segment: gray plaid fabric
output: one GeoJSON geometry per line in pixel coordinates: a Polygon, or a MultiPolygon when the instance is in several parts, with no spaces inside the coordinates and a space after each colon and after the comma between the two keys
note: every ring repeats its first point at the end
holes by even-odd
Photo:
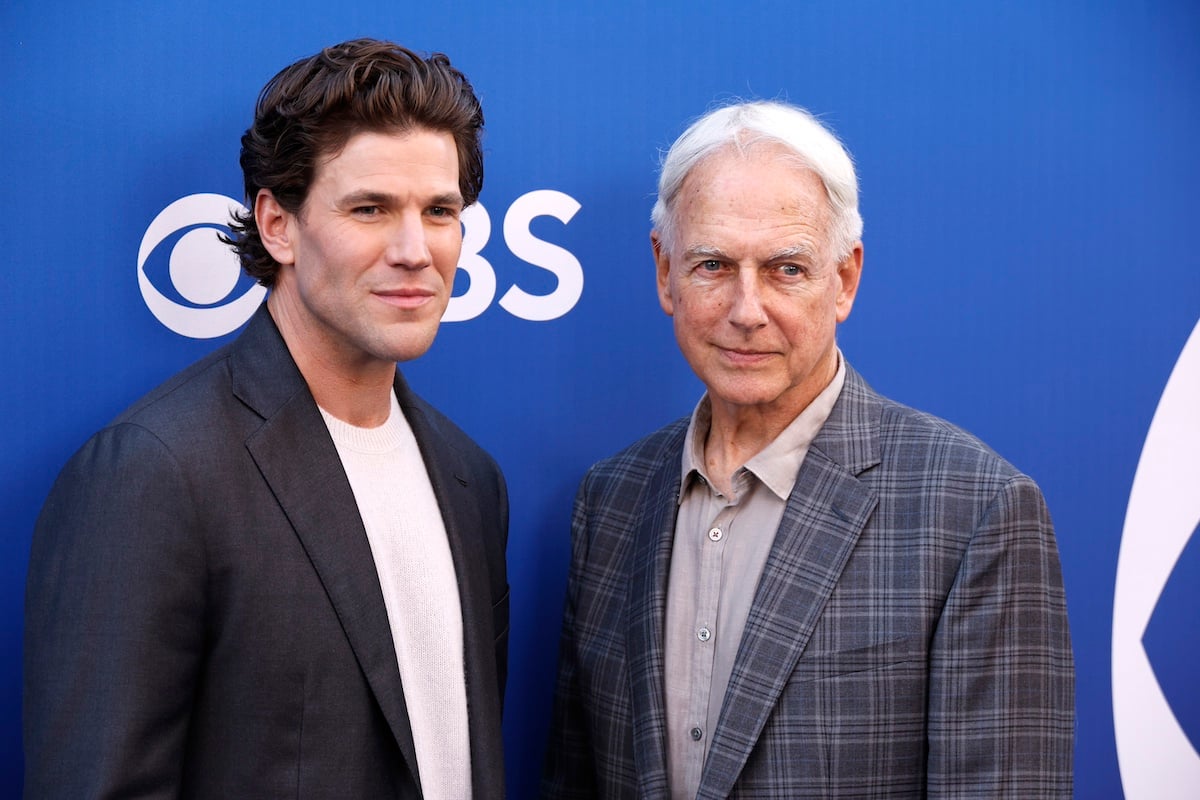
{"type": "MultiPolygon", "coordinates": [[[[946,422],[881,398],[849,368],[845,388],[801,469],[756,592],[721,712],[701,781],[699,798],[1068,798],[1072,792],[1074,672],[1060,564],[1048,511],[1038,487],[975,438],[946,422]]],[[[549,752],[542,786],[545,798],[666,798],[663,630],[667,579],[686,419],[682,419],[594,466],[581,484],[574,509],[572,555],[549,752]]]]}

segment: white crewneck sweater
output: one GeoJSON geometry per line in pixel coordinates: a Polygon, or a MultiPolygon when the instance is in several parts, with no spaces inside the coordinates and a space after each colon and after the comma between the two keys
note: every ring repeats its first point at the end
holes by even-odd
{"type": "Polygon", "coordinates": [[[418,445],[393,393],[389,418],[378,428],[357,428],[321,410],[350,483],[369,540],[385,602],[416,751],[422,794],[428,800],[468,800],[471,796],[470,752],[463,655],[463,626],[456,574],[441,514],[418,445]]]}

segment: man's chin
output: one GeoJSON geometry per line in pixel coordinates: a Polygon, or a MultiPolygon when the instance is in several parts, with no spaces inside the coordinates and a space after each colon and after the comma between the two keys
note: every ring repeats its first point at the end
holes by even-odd
{"type": "Polygon", "coordinates": [[[406,326],[406,330],[397,331],[387,344],[388,360],[399,363],[416,359],[424,355],[431,347],[436,337],[438,327],[436,323],[430,326],[406,326]]]}
{"type": "Polygon", "coordinates": [[[719,402],[731,408],[755,409],[767,409],[777,404],[787,404],[786,387],[745,380],[732,380],[730,381],[718,381],[706,386],[708,393],[714,402],[719,402]]]}

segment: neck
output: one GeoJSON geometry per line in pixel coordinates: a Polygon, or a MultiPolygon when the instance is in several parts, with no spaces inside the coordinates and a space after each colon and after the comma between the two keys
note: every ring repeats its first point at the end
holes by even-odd
{"type": "Polygon", "coordinates": [[[339,358],[337,349],[304,333],[277,292],[272,292],[268,298],[268,310],[317,404],[335,417],[357,427],[370,428],[382,425],[389,417],[396,365],[368,358],[352,359],[339,358]]]}
{"type": "Polygon", "coordinates": [[[759,404],[741,404],[722,401],[710,394],[711,421],[704,448],[705,469],[719,490],[729,496],[733,474],[749,460],[768,446],[810,405],[833,380],[837,372],[839,362],[835,354],[829,368],[818,374],[820,378],[797,386],[770,402],[759,404]]]}
{"type": "Polygon", "coordinates": [[[731,408],[713,399],[712,404],[712,414],[710,426],[704,445],[704,458],[706,472],[716,485],[717,489],[727,496],[731,496],[733,474],[755,455],[760,452],[776,438],[791,420],[781,421],[758,409],[739,409],[731,413],[731,408]]]}

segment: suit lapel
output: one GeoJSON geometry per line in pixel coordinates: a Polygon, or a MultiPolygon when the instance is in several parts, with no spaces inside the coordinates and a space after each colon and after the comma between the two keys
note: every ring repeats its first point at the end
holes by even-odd
{"type": "Polygon", "coordinates": [[[502,735],[500,704],[496,694],[497,678],[489,571],[479,534],[483,527],[469,478],[472,474],[460,454],[438,430],[434,419],[425,411],[424,404],[411,391],[398,372],[395,386],[397,395],[421,452],[443,520],[456,573],[463,621],[464,659],[472,766],[473,796],[478,799],[503,795],[503,786],[494,785],[496,776],[503,775],[503,763],[483,763],[487,754],[498,753],[495,741],[502,735]]]}
{"type": "Polygon", "coordinates": [[[699,794],[700,798],[726,798],[730,793],[796,665],[879,498],[856,476],[878,462],[878,402],[849,366],[841,397],[810,449],[800,469],[755,594],[726,693],[717,729],[704,767],[699,794]]]}
{"type": "Polygon", "coordinates": [[[668,449],[652,476],[640,506],[641,513],[633,528],[634,542],[627,602],[626,647],[633,721],[633,753],[639,782],[638,797],[659,797],[667,794],[666,752],[666,719],[664,685],[664,629],[667,581],[678,507],[684,427],[679,433],[677,445],[668,449]]]}
{"type": "Polygon", "coordinates": [[[263,305],[240,339],[233,358],[234,394],[264,417],[264,425],[247,440],[246,446],[295,531],[327,593],[360,666],[414,777],[419,773],[388,618],[371,550],[352,491],[318,408],[263,305]]]}

